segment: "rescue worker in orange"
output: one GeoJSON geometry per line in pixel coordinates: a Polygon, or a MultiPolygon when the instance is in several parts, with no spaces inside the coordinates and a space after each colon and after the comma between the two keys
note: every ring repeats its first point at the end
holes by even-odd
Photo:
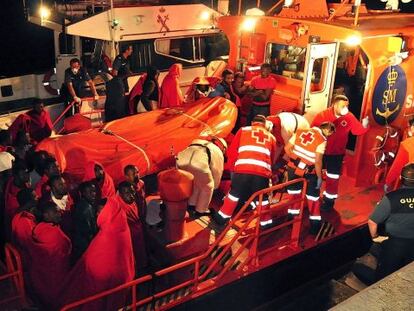
{"type": "Polygon", "coordinates": [[[408,126],[404,131],[402,139],[403,140],[407,139],[405,138],[413,137],[414,135],[414,118],[413,118],[408,121],[408,126]]]}
{"type": "MultiPolygon", "coordinates": [[[[290,158],[287,169],[289,181],[299,178],[305,178],[308,182],[306,190],[307,205],[309,210],[310,228],[310,234],[317,234],[321,226],[320,203],[320,189],[322,182],[322,159],[327,143],[327,138],[335,132],[335,125],[330,122],[324,122],[318,127],[313,127],[309,129],[300,129],[293,135],[285,147],[285,152],[290,158]]],[[[301,196],[302,183],[295,183],[287,186],[287,192],[293,199],[301,196]]],[[[300,214],[299,206],[295,205],[288,210],[288,216],[292,218],[300,214]]]]}
{"type": "Polygon", "coordinates": [[[327,141],[326,151],[324,157],[324,164],[327,170],[326,177],[326,189],[323,194],[323,204],[321,208],[326,211],[329,211],[333,208],[335,201],[338,197],[338,192],[339,180],[341,173],[343,159],[345,155],[348,138],[350,132],[354,135],[361,135],[367,132],[368,130],[369,121],[368,116],[363,119],[361,124],[353,114],[348,110],[349,102],[347,97],[343,95],[338,95],[334,98],[332,107],[325,110],[316,115],[311,125],[312,127],[320,125],[325,122],[331,122],[335,125],[336,131],[327,141]]]}
{"type": "MultiPolygon", "coordinates": [[[[276,141],[270,130],[266,128],[266,118],[262,115],[256,115],[253,120],[251,126],[242,127],[237,132],[228,150],[228,162],[230,169],[233,173],[231,187],[229,194],[225,197],[224,202],[220,210],[212,215],[215,222],[220,225],[224,225],[229,221],[237,207],[241,207],[253,193],[269,187],[269,179],[272,174],[272,165],[274,162],[275,149],[276,141]]],[[[273,223],[270,214],[266,214],[261,217],[260,221],[261,227],[268,227],[273,223]]],[[[264,196],[262,203],[262,210],[268,209],[269,205],[268,198],[264,196]]],[[[254,209],[260,202],[257,201],[250,203],[254,209]]]]}
{"type": "Polygon", "coordinates": [[[386,192],[394,189],[395,183],[398,179],[404,166],[410,163],[414,163],[414,137],[408,137],[407,139],[403,140],[400,144],[397,154],[394,161],[389,170],[385,180],[384,191],[386,192]]]}

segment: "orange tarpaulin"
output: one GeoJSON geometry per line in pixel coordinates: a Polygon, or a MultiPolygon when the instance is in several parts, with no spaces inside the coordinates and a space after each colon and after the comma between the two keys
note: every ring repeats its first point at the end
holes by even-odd
{"type": "Polygon", "coordinates": [[[102,163],[106,170],[113,178],[116,183],[123,179],[123,168],[130,163],[138,167],[142,176],[157,172],[174,165],[174,159],[171,154],[172,150],[176,154],[187,147],[193,139],[202,134],[214,134],[220,137],[225,137],[231,132],[237,117],[237,110],[235,105],[224,98],[217,97],[212,99],[204,98],[191,105],[174,109],[163,109],[124,118],[107,123],[102,129],[92,129],[76,133],[46,139],[39,144],[37,149],[47,151],[55,156],[63,171],[81,179],[87,162],[92,160],[102,163]]]}

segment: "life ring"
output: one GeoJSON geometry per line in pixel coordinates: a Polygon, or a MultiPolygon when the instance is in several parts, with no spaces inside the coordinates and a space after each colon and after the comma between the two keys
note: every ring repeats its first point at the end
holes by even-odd
{"type": "MultiPolygon", "coordinates": [[[[45,89],[50,95],[54,95],[55,96],[59,95],[59,92],[57,88],[52,87],[51,83],[51,79],[55,74],[55,69],[51,69],[44,75],[42,83],[45,89]]],[[[55,79],[54,81],[56,81],[55,79]]]]}

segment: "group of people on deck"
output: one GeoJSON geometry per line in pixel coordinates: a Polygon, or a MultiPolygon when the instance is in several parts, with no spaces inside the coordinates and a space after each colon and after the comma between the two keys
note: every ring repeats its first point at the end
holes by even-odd
{"type": "MultiPolygon", "coordinates": [[[[310,234],[317,234],[322,223],[321,210],[331,212],[338,197],[338,187],[349,133],[362,136],[369,128],[368,117],[360,121],[348,110],[349,100],[345,95],[338,95],[333,99],[331,107],[317,114],[311,123],[302,115],[292,112],[270,113],[270,99],[277,84],[271,73],[271,66],[263,63],[259,74],[247,84],[243,73],[225,69],[220,77],[195,77],[185,96],[181,92],[179,80],[182,74],[182,64],[172,64],[160,87],[158,80],[160,73],[155,67],[150,67],[130,91],[126,80],[129,74],[128,59],[132,52],[132,46],[126,46],[115,60],[113,66],[113,79],[107,82],[107,96],[105,108],[106,121],[163,108],[177,108],[204,98],[222,97],[236,104],[238,115],[231,142],[214,136],[196,138],[185,150],[177,154],[177,166],[194,174],[194,189],[188,205],[188,211],[194,217],[211,216],[213,221],[220,226],[227,224],[252,194],[269,186],[272,179],[274,183],[281,182],[278,172],[286,169],[287,181],[304,177],[308,182],[306,193],[310,234]],[[209,209],[214,190],[218,188],[225,168],[231,172],[231,187],[218,211],[209,209]],[[321,196],[322,168],[326,168],[325,190],[321,196]]],[[[82,180],[75,180],[61,171],[55,157],[43,151],[35,151],[36,144],[50,136],[53,130],[52,121],[41,100],[35,100],[31,110],[19,116],[9,129],[0,131],[0,186],[3,205],[1,209],[5,240],[15,245],[22,255],[26,283],[30,296],[46,309],[53,309],[127,282],[144,272],[148,262],[142,221],[145,215],[145,187],[133,163],[124,167],[125,181],[116,185],[99,162],[88,162],[82,180]]],[[[78,85],[79,81],[88,82],[95,98],[100,98],[87,72],[80,67],[80,60],[73,59],[65,77],[70,100],[81,101],[78,85]]],[[[408,138],[410,143],[403,143],[387,181],[388,188],[406,163],[412,162],[413,138],[408,138]]],[[[84,310],[110,310],[121,305],[123,295],[116,295],[113,299],[88,304],[84,310]]],[[[288,194],[294,199],[301,195],[302,184],[298,183],[287,187],[288,194]]],[[[263,230],[273,225],[271,213],[264,213],[259,221],[263,230]]],[[[271,205],[266,195],[261,202],[255,201],[250,204],[253,210],[260,204],[265,212],[271,205]]],[[[300,215],[299,206],[294,205],[287,212],[289,220],[300,215]]],[[[414,136],[414,120],[410,125],[407,136],[414,136]]]]}
{"type": "MultiPolygon", "coordinates": [[[[50,119],[41,102],[36,99],[33,109],[20,118],[24,121],[15,124],[8,130],[0,130],[1,231],[2,243],[7,242],[13,244],[21,255],[24,271],[24,280],[29,296],[43,310],[54,310],[66,304],[132,280],[136,276],[144,273],[148,264],[142,219],[145,208],[145,187],[138,170],[133,164],[124,167],[124,180],[116,186],[101,164],[93,161],[86,163],[83,180],[77,180],[61,171],[56,159],[50,153],[35,150],[36,144],[49,135],[52,129],[50,119]]],[[[88,304],[84,310],[111,310],[123,304],[124,295],[115,296],[109,301],[88,304]]]]}

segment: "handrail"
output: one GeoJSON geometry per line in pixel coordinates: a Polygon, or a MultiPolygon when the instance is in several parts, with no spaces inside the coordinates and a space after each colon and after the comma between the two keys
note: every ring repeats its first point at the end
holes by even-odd
{"type": "Polygon", "coordinates": [[[141,284],[148,281],[152,280],[152,275],[147,275],[129,282],[118,286],[112,289],[106,290],[100,293],[74,302],[66,305],[60,311],[65,311],[73,309],[79,306],[99,299],[104,297],[129,288],[130,286],[132,290],[132,304],[128,307],[130,307],[135,311],[136,307],[147,303],[153,300],[151,296],[138,302],[137,303],[136,290],[137,285],[141,284]]]}
{"type": "MultiPolygon", "coordinates": [[[[53,122],[52,125],[53,129],[58,133],[61,133],[63,129],[63,128],[57,132],[55,126],[62,120],[67,112],[75,105],[81,105],[83,101],[87,102],[96,100],[93,98],[95,97],[82,97],[80,103],[78,103],[75,101],[70,102],[69,104],[53,122]]],[[[92,109],[92,111],[85,112],[83,113],[79,113],[82,115],[91,115],[95,113],[100,113],[106,111],[103,109],[92,109]]]]}
{"type": "Polygon", "coordinates": [[[4,299],[0,301],[0,305],[16,300],[20,300],[23,305],[26,299],[25,294],[24,282],[23,277],[23,270],[21,262],[21,258],[19,253],[17,249],[12,245],[10,243],[6,243],[5,248],[5,254],[6,268],[8,273],[0,276],[0,281],[2,281],[11,278],[16,288],[17,293],[13,296],[4,299]]]}
{"type": "MultiPolygon", "coordinates": [[[[191,286],[195,291],[200,283],[207,280],[209,275],[219,264],[221,260],[245,231],[249,229],[249,225],[256,219],[256,225],[252,233],[249,234],[240,246],[238,250],[215,277],[217,280],[221,279],[224,275],[232,266],[242,252],[249,247],[249,255],[239,268],[246,266],[253,260],[257,267],[259,256],[269,251],[268,250],[258,251],[258,241],[260,237],[269,233],[291,225],[293,226],[291,235],[294,247],[298,247],[300,230],[302,219],[307,183],[304,178],[301,178],[267,188],[259,191],[250,196],[250,197],[238,212],[230,221],[226,227],[220,234],[205,253],[198,256],[169,267],[157,271],[152,276],[148,275],[147,276],[119,286],[115,289],[109,290],[73,303],[64,307],[61,311],[65,311],[88,302],[101,298],[132,286],[134,291],[137,285],[145,281],[154,280],[154,277],[160,278],[171,273],[184,268],[190,268],[194,265],[193,277],[179,284],[158,292],[156,292],[142,300],[136,302],[136,296],[133,296],[133,302],[127,306],[136,311],[135,307],[149,303],[185,288],[191,286]],[[262,212],[263,195],[275,192],[295,183],[302,183],[302,188],[301,197],[287,202],[282,202],[276,207],[262,212]],[[290,221],[285,222],[273,228],[265,230],[261,230],[260,225],[260,217],[265,214],[274,212],[283,209],[292,204],[300,204],[300,216],[290,221]],[[225,237],[229,229],[231,229],[246,211],[252,201],[260,201],[256,209],[249,215],[247,219],[232,238],[225,246],[209,265],[207,269],[200,274],[200,267],[202,262],[206,259],[211,258],[212,254],[218,250],[220,244],[225,237]],[[144,278],[144,281],[138,282],[144,278]]],[[[162,310],[178,303],[177,300],[171,300],[162,306],[162,310]]]]}

